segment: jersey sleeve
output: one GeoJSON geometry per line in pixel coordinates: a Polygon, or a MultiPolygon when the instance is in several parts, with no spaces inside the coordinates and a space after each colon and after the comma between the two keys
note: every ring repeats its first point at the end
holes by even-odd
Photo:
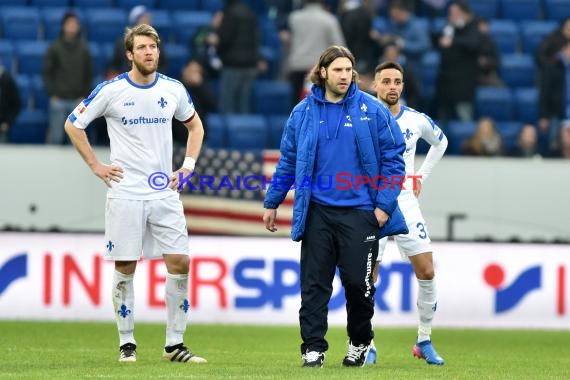
{"type": "Polygon", "coordinates": [[[68,117],[71,123],[76,127],[80,129],[84,129],[95,119],[103,115],[110,101],[109,96],[108,89],[103,87],[107,83],[105,82],[98,85],[87,98],[81,101],[68,117]]]}
{"type": "Polygon", "coordinates": [[[442,140],[444,136],[443,132],[435,123],[430,117],[422,113],[420,113],[422,121],[423,122],[419,123],[422,138],[427,141],[430,145],[435,146],[439,145],[442,140]]]}
{"type": "Polygon", "coordinates": [[[193,118],[196,113],[192,98],[184,86],[180,85],[178,88],[178,102],[174,117],[178,120],[184,123],[188,122],[193,118]]]}

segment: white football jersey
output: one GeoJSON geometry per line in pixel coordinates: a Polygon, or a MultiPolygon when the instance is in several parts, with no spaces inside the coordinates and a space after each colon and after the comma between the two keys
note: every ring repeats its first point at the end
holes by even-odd
{"type": "MultiPolygon", "coordinates": [[[[402,104],[400,112],[395,119],[401,130],[406,144],[406,149],[403,155],[405,165],[406,175],[408,176],[416,174],[414,167],[415,154],[416,150],[416,145],[419,139],[422,138],[433,146],[439,145],[444,137],[442,130],[436,125],[430,117],[402,104]]],[[[401,197],[413,195],[413,179],[407,178],[404,184],[404,188],[401,192],[401,197]]]]}
{"type": "Polygon", "coordinates": [[[124,73],[97,86],[87,98],[83,100],[68,117],[76,128],[84,129],[96,118],[104,116],[107,123],[111,153],[110,157],[111,163],[124,169],[123,178],[119,183],[112,182],[107,194],[107,198],[114,198],[140,200],[159,199],[172,195],[173,191],[167,187],[163,190],[154,190],[149,183],[149,176],[157,172],[166,173],[169,177],[172,173],[173,144],[172,137],[172,117],[187,123],[195,114],[195,109],[191,98],[183,85],[178,81],[158,73],[154,82],[146,86],[140,86],[129,80],[128,73],[124,73]]]}

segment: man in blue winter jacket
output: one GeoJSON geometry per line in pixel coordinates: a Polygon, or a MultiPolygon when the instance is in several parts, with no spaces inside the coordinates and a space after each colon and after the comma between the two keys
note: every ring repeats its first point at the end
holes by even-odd
{"type": "Polygon", "coordinates": [[[265,199],[263,220],[268,231],[275,231],[276,210],[291,186],[295,186],[295,200],[292,223],[292,239],[301,242],[301,307],[299,313],[302,340],[301,351],[305,367],[322,367],[328,346],[326,339],[328,303],[331,297],[333,279],[338,265],[346,296],[348,343],[348,351],[342,365],[351,367],[364,365],[373,335],[371,321],[374,311],[374,298],[375,288],[371,275],[378,251],[378,238],[408,232],[404,218],[397,205],[397,200],[405,174],[405,166],[403,158],[405,143],[400,129],[386,107],[373,97],[358,89],[354,55],[343,46],[331,46],[322,53],[310,76],[313,85],[310,94],[294,108],[287,122],[281,142],[281,156],[265,199]]]}

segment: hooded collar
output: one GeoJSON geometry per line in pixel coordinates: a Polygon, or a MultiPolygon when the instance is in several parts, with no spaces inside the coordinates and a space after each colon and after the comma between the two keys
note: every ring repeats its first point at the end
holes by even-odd
{"type": "MultiPolygon", "coordinates": [[[[311,88],[311,92],[315,99],[319,103],[333,103],[325,98],[325,91],[323,86],[319,86],[314,83],[311,88]]],[[[343,104],[354,98],[357,90],[356,84],[353,81],[350,85],[348,90],[345,96],[338,102],[335,104],[343,104]]]]}

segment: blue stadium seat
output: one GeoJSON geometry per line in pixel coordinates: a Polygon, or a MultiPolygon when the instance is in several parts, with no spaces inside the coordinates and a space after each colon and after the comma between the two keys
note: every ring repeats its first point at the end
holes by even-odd
{"type": "Polygon", "coordinates": [[[133,8],[138,5],[142,5],[148,8],[148,9],[152,9],[156,7],[157,1],[158,0],[116,0],[117,6],[127,11],[128,12],[133,8]]]}
{"type": "Polygon", "coordinates": [[[224,5],[224,0],[202,0],[201,9],[205,11],[214,12],[218,11],[222,9],[224,5]]]}
{"type": "Polygon", "coordinates": [[[175,38],[177,43],[187,45],[199,29],[210,24],[213,15],[211,12],[199,11],[178,11],[172,13],[173,21],[173,26],[175,33],[175,38]]]}
{"type": "Polygon", "coordinates": [[[290,100],[292,99],[292,91],[290,83],[285,81],[259,80],[254,83],[253,90],[253,108],[254,112],[266,115],[275,114],[289,114],[293,107],[290,100]]]}
{"type": "Polygon", "coordinates": [[[520,23],[523,52],[530,54],[535,54],[538,46],[543,41],[545,37],[557,28],[559,24],[555,21],[549,20],[543,21],[524,21],[520,23]]]}
{"type": "Polygon", "coordinates": [[[85,10],[85,18],[87,26],[87,33],[89,41],[98,42],[113,42],[124,35],[124,31],[127,24],[127,14],[125,10],[113,8],[94,8],[85,10]]]}
{"type": "Polygon", "coordinates": [[[372,28],[376,31],[380,32],[381,33],[386,32],[388,28],[388,24],[387,23],[386,18],[378,16],[373,18],[372,23],[372,28]]]}
{"type": "Polygon", "coordinates": [[[477,17],[485,17],[488,19],[492,19],[497,18],[498,14],[499,4],[499,0],[469,0],[468,2],[474,15],[477,17]]]}
{"type": "Polygon", "coordinates": [[[496,43],[498,49],[501,54],[509,53],[513,53],[518,50],[519,42],[519,33],[516,22],[510,20],[491,20],[489,23],[489,33],[496,43]]]}
{"type": "Polygon", "coordinates": [[[21,109],[24,110],[30,108],[31,103],[30,99],[32,98],[32,86],[30,76],[22,74],[19,74],[14,77],[19,92],[21,103],[21,109]]]}
{"type": "Polygon", "coordinates": [[[208,113],[206,121],[206,126],[207,124],[205,143],[208,147],[213,148],[226,148],[226,139],[227,129],[225,119],[223,115],[215,113],[208,113]]]}
{"type": "Polygon", "coordinates": [[[93,8],[111,8],[115,5],[113,0],[73,0],[74,4],[74,6],[82,9],[93,8]]]}
{"type": "Polygon", "coordinates": [[[183,67],[186,63],[190,56],[190,52],[187,45],[179,44],[167,44],[164,48],[166,54],[168,58],[168,72],[165,74],[173,78],[178,79],[181,77],[181,71],[183,67]]]}
{"type": "Polygon", "coordinates": [[[424,54],[420,70],[421,76],[421,80],[424,87],[435,87],[439,69],[440,60],[440,56],[439,52],[434,50],[430,50],[424,54]]]}
{"type": "Polygon", "coordinates": [[[496,124],[498,132],[501,136],[503,144],[503,149],[506,153],[512,150],[516,144],[521,127],[522,126],[520,122],[499,122],[496,124]]]}
{"type": "Polygon", "coordinates": [[[522,122],[536,124],[538,117],[538,91],[536,87],[530,87],[528,88],[519,88],[514,90],[513,93],[514,98],[516,119],[522,122]]]}
{"type": "Polygon", "coordinates": [[[513,118],[513,97],[510,89],[497,87],[478,87],[476,93],[476,113],[478,118],[487,116],[490,117],[496,121],[511,121],[513,118]]]}
{"type": "Polygon", "coordinates": [[[30,5],[38,7],[70,7],[71,5],[71,0],[31,0],[30,5]]]}
{"type": "Polygon", "coordinates": [[[27,0],[2,0],[2,5],[5,6],[26,6],[27,4],[27,0]]]}
{"type": "Polygon", "coordinates": [[[475,122],[449,121],[446,131],[446,135],[448,138],[448,143],[447,154],[455,155],[459,155],[463,152],[461,148],[463,143],[472,136],[475,132],[477,127],[475,122]]]}
{"type": "Polygon", "coordinates": [[[12,42],[7,40],[0,40],[0,63],[6,71],[11,72],[13,67],[14,55],[14,46],[12,42]]]}
{"type": "Polygon", "coordinates": [[[193,10],[195,11],[201,9],[201,0],[159,0],[158,8],[162,9],[166,9],[174,11],[185,10],[193,10]]]}
{"type": "Polygon", "coordinates": [[[255,114],[227,114],[225,118],[226,119],[227,133],[227,147],[231,149],[247,150],[248,149],[265,149],[265,145],[267,140],[268,129],[265,117],[255,114]]]}
{"type": "Polygon", "coordinates": [[[44,57],[49,46],[49,42],[45,41],[20,41],[15,47],[15,54],[17,65],[17,72],[21,74],[37,74],[42,72],[43,62],[44,57]]]}
{"type": "Polygon", "coordinates": [[[267,149],[279,149],[285,125],[288,119],[289,115],[285,114],[286,115],[268,115],[268,140],[267,149]]]}
{"type": "Polygon", "coordinates": [[[570,16],[570,1],[566,0],[544,0],[544,8],[545,18],[548,19],[558,21],[562,21],[570,16]]]}
{"type": "Polygon", "coordinates": [[[49,97],[45,89],[42,76],[38,74],[32,77],[31,84],[31,88],[33,100],[33,109],[43,110],[48,112],[49,106],[49,97]]]}
{"type": "Polygon", "coordinates": [[[8,139],[11,143],[34,144],[44,144],[45,142],[48,119],[47,113],[40,110],[24,110],[19,115],[15,122],[10,129],[8,139]]]}
{"type": "Polygon", "coordinates": [[[273,79],[278,77],[279,73],[279,69],[282,61],[281,56],[281,51],[279,47],[271,46],[261,46],[259,50],[259,54],[262,58],[267,64],[267,69],[264,73],[259,73],[257,77],[259,79],[273,79]]]}
{"type": "Polygon", "coordinates": [[[99,75],[103,74],[106,67],[106,61],[103,57],[102,49],[101,45],[97,42],[93,41],[89,41],[88,44],[92,59],[93,75],[99,75]]]}
{"type": "Polygon", "coordinates": [[[0,13],[3,34],[3,38],[7,39],[20,41],[23,40],[33,40],[38,39],[40,28],[40,14],[38,9],[34,7],[3,7],[0,13]]]}
{"type": "Polygon", "coordinates": [[[529,87],[535,85],[535,77],[536,79],[534,57],[529,54],[505,54],[501,56],[500,76],[509,87],[529,87]]]}
{"type": "Polygon", "coordinates": [[[540,0],[502,0],[501,9],[502,18],[506,19],[515,20],[535,20],[539,18],[540,14],[540,0]]]}
{"type": "Polygon", "coordinates": [[[151,10],[151,21],[153,26],[159,34],[162,44],[170,43],[174,38],[173,33],[173,23],[170,11],[166,10],[151,10]]]}

